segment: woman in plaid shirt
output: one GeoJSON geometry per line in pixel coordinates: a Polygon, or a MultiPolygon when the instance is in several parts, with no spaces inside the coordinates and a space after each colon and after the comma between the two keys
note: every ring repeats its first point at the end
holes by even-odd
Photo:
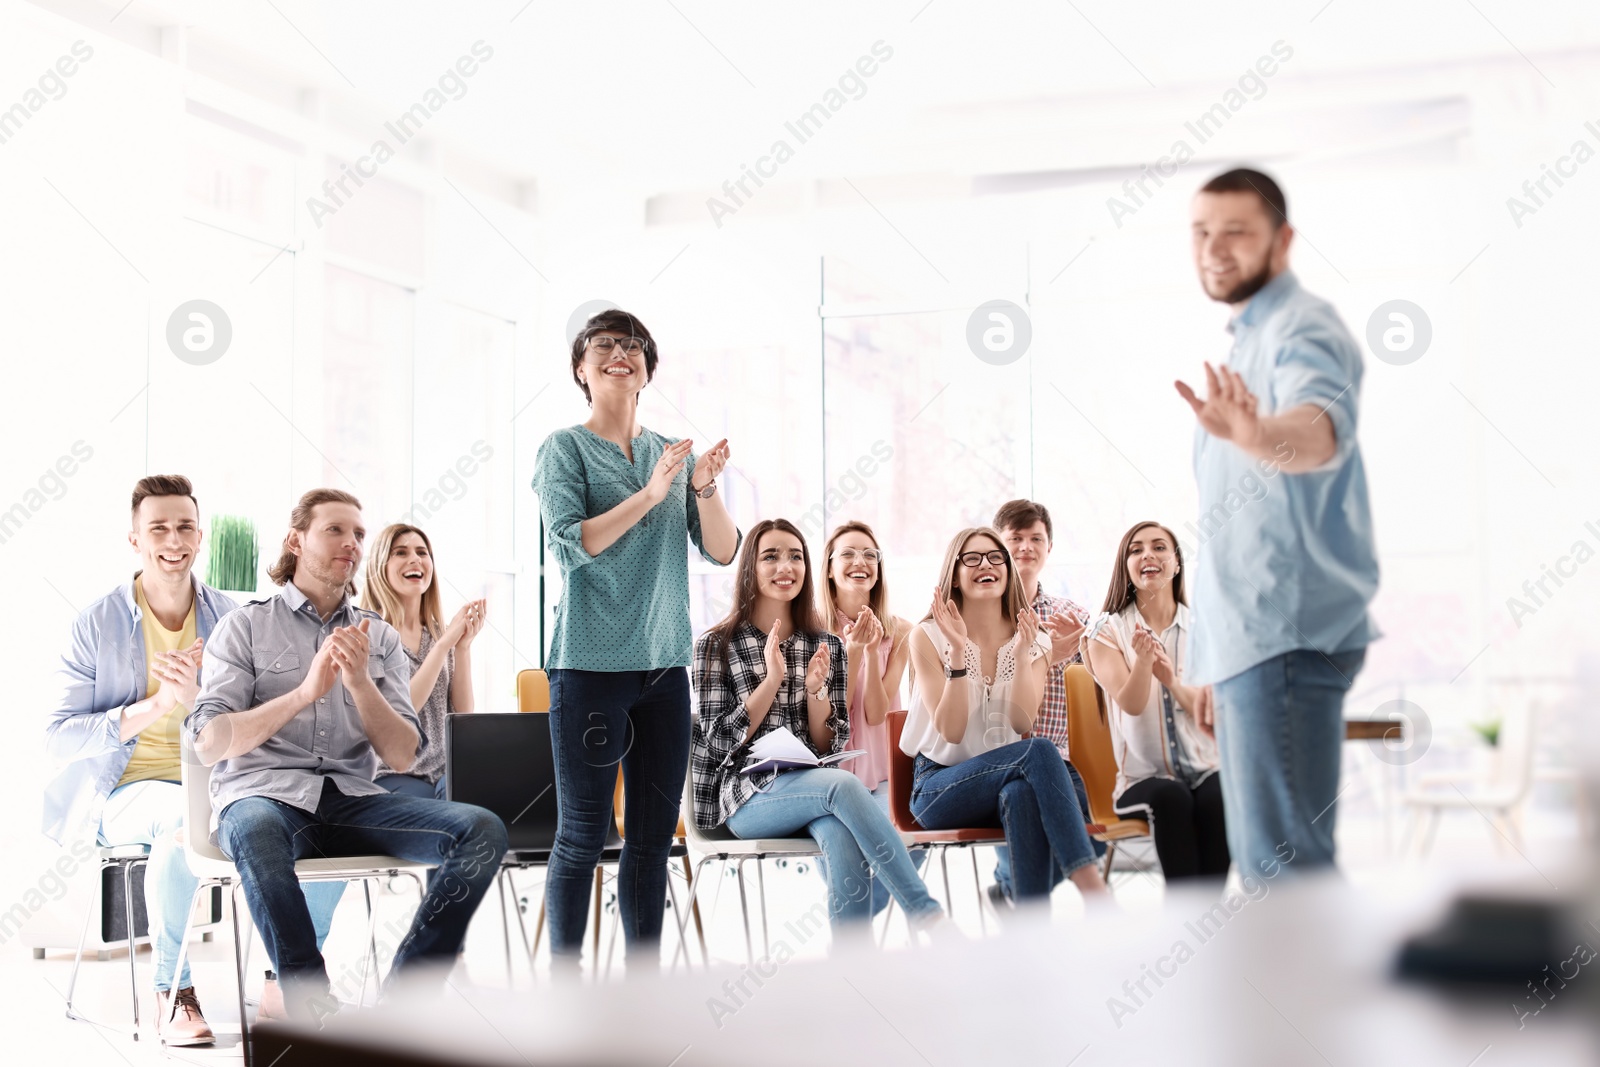
{"type": "Polygon", "coordinates": [[[694,663],[698,708],[691,749],[695,819],[706,830],[725,823],[740,838],[786,837],[805,832],[815,839],[827,860],[830,916],[836,930],[863,929],[870,918],[870,885],[874,871],[904,908],[915,930],[946,921],[941,906],[930,897],[896,831],[864,785],[852,773],[836,768],[800,768],[741,775],[751,741],[784,726],[820,757],[847,750],[849,737],[844,651],[839,639],[828,631],[817,613],[808,549],[799,530],[785,519],[758,522],[745,540],[738,564],[736,606],[727,618],[696,641],[694,663]]]}

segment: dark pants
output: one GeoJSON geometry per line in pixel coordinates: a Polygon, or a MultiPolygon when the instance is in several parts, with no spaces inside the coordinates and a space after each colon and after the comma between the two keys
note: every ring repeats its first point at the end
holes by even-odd
{"type": "Polygon", "coordinates": [[[1226,879],[1230,862],[1220,774],[1212,774],[1193,789],[1174,779],[1152,777],[1129,785],[1117,802],[1115,811],[1125,816],[1148,817],[1164,877],[1168,883],[1194,878],[1226,879]]]}
{"type": "Polygon", "coordinates": [[[624,838],[618,873],[618,902],[629,965],[658,963],[670,850],[677,827],[689,756],[691,698],[687,668],[675,667],[650,671],[597,672],[568,669],[550,669],[551,718],[558,810],[557,835],[547,873],[546,902],[553,956],[575,962],[581,952],[593,880],[613,819],[613,797],[620,764],[626,795],[624,838]]]}
{"type": "Polygon", "coordinates": [[[356,797],[345,795],[327,778],[315,814],[265,797],[248,797],[229,804],[219,818],[218,845],[238,868],[245,897],[283,987],[289,1011],[304,1016],[305,1001],[328,993],[328,975],[294,864],[299,859],[362,855],[384,855],[438,866],[409,930],[396,951],[390,980],[399,979],[412,964],[452,962],[460,951],[472,915],[496,875],[507,844],[505,826],[495,814],[473,805],[420,799],[393,793],[356,797]]]}

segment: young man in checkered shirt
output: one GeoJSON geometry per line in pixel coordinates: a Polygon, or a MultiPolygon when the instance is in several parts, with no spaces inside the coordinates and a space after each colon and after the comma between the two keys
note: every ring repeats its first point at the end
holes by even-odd
{"type": "MultiPolygon", "coordinates": [[[[1047,508],[1027,499],[1014,499],[1003,504],[997,511],[992,524],[1013,557],[1023,588],[1031,594],[1031,606],[1052,642],[1051,666],[1034,734],[1051,740],[1060,752],[1076,790],[1086,823],[1091,820],[1084,782],[1069,760],[1066,691],[1064,676],[1066,665],[1080,661],[1079,640],[1091,614],[1071,599],[1045,594],[1039,578],[1053,546],[1053,528],[1047,508]]],[[[1010,899],[1009,851],[1003,846],[997,849],[996,883],[989,889],[990,898],[997,906],[1010,899]]],[[[1103,855],[1107,846],[1091,839],[1097,857],[1103,855]]],[[[1058,867],[1053,879],[1057,884],[1063,877],[1058,867]]]]}

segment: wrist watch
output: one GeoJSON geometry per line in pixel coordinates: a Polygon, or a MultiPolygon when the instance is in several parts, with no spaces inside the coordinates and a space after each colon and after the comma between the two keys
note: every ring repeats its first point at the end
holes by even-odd
{"type": "Polygon", "coordinates": [[[709,499],[716,494],[717,486],[715,480],[709,481],[705,488],[699,490],[695,490],[695,495],[702,499],[709,499]]]}
{"type": "Polygon", "coordinates": [[[965,666],[953,669],[947,664],[944,667],[944,673],[947,680],[957,678],[966,677],[968,674],[968,670],[965,666]]]}
{"type": "Polygon", "coordinates": [[[808,694],[818,700],[826,702],[829,700],[828,689],[824,686],[808,694]]]}

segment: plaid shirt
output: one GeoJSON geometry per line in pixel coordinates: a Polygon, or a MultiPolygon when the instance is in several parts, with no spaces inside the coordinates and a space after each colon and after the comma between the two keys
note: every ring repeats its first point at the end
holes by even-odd
{"type": "MultiPolygon", "coordinates": [[[[763,650],[767,635],[747,621],[735,631],[724,656],[711,652],[712,634],[702,635],[695,644],[693,675],[697,689],[698,716],[693,729],[690,754],[694,784],[694,816],[698,827],[709,830],[725,822],[742,804],[774,781],[779,772],[770,771],[748,776],[737,773],[746,764],[745,736],[751,723],[744,701],[763,682],[766,672],[763,650]]],[[[820,756],[846,750],[849,739],[845,652],[841,642],[834,634],[815,635],[795,632],[783,644],[786,668],[785,678],[754,737],[758,738],[783,725],[820,756]],[[809,661],[823,640],[831,647],[831,662],[828,686],[831,710],[828,722],[834,733],[831,748],[818,752],[810,736],[804,680],[809,661]]]]}
{"type": "MultiPolygon", "coordinates": [[[[1069,759],[1067,701],[1064,674],[1067,664],[1081,662],[1081,651],[1075,651],[1068,659],[1049,668],[1043,701],[1032,735],[1046,737],[1055,744],[1064,759],[1069,759]]],[[[1090,615],[1084,608],[1068,598],[1051,596],[1043,592],[1042,583],[1037,589],[1032,608],[1039,616],[1043,633],[1043,623],[1055,614],[1070,614],[1086,625],[1090,620],[1090,615]]]]}

